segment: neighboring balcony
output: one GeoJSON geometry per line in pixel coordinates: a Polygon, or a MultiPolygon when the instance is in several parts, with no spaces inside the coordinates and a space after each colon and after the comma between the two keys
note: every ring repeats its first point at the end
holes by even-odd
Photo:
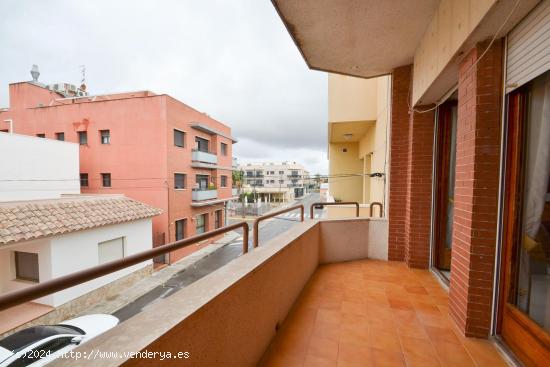
{"type": "Polygon", "coordinates": [[[208,189],[202,190],[198,189],[200,190],[193,190],[192,193],[192,200],[195,201],[215,200],[218,196],[218,194],[217,190],[208,189]]]}
{"type": "Polygon", "coordinates": [[[196,150],[192,150],[192,162],[191,166],[197,168],[215,168],[218,163],[218,158],[215,154],[207,152],[196,150]]]}

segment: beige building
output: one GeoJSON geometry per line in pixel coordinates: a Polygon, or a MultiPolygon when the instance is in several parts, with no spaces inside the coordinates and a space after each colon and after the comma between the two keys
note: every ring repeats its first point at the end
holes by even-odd
{"type": "Polygon", "coordinates": [[[329,168],[329,195],[337,201],[355,201],[361,204],[369,204],[373,202],[386,203],[386,166],[388,154],[386,145],[389,111],[390,76],[385,76],[369,79],[365,79],[329,73],[328,82],[329,101],[328,144],[329,168]]]}
{"type": "Polygon", "coordinates": [[[237,170],[243,172],[243,191],[246,193],[255,192],[261,200],[271,202],[287,202],[292,200],[297,197],[302,197],[307,191],[305,183],[309,180],[309,173],[304,166],[295,162],[285,162],[279,163],[272,162],[260,163],[249,163],[239,166],[237,170]]]}

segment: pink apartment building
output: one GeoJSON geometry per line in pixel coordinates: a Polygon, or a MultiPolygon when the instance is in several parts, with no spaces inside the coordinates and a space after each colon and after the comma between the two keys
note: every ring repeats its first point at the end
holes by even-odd
{"type": "MultiPolygon", "coordinates": [[[[159,95],[146,91],[95,96],[68,97],[35,81],[9,84],[9,108],[0,110],[0,130],[6,132],[11,129],[16,133],[80,143],[80,180],[83,193],[120,193],[163,210],[163,214],[153,218],[153,242],[156,246],[224,226],[225,216],[224,211],[225,203],[232,199],[232,144],[236,142],[231,136],[231,128],[165,94],[159,95]]],[[[157,259],[158,262],[173,262],[207,244],[197,245],[171,253],[168,259],[157,259]]]]}

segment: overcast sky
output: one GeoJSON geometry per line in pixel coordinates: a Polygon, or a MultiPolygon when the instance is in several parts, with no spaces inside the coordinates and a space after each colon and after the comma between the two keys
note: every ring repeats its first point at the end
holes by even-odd
{"type": "Polygon", "coordinates": [[[309,70],[269,0],[233,0],[229,1],[161,0],[156,1],[126,0],[62,1],[1,0],[0,7],[2,18],[0,25],[0,107],[8,107],[8,83],[32,79],[29,72],[32,64],[39,64],[41,75],[39,81],[44,83],[65,82],[80,84],[80,65],[86,65],[86,83],[91,94],[98,94],[145,89],[168,94],[230,126],[239,143],[234,146],[234,153],[242,162],[292,160],[303,164],[313,173],[327,173],[326,146],[327,118],[327,77],[325,73],[309,70]]]}

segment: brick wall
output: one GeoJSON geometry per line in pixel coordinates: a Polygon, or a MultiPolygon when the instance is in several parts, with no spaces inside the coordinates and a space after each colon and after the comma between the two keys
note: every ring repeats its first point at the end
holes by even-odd
{"type": "Polygon", "coordinates": [[[392,82],[392,107],[390,151],[389,218],[388,260],[406,261],[409,266],[414,267],[427,268],[429,264],[429,246],[432,176],[434,112],[409,114],[410,87],[412,66],[406,66],[394,70],[392,82]]]}
{"type": "Polygon", "coordinates": [[[390,160],[389,195],[389,202],[388,215],[389,219],[388,240],[388,256],[389,260],[404,261],[406,236],[405,231],[405,227],[407,200],[407,181],[409,162],[408,163],[409,149],[409,123],[410,117],[408,111],[409,90],[411,79],[412,65],[408,65],[394,70],[392,74],[391,119],[390,160]]]}
{"type": "Polygon", "coordinates": [[[478,57],[487,46],[487,42],[479,44],[468,53],[459,67],[457,144],[456,161],[455,202],[453,230],[453,248],[451,265],[450,304],[450,315],[467,336],[487,337],[490,325],[497,217],[501,106],[502,74],[502,40],[497,40],[478,64],[472,67],[478,57]]]}
{"type": "MultiPolygon", "coordinates": [[[[406,238],[404,260],[410,267],[429,268],[431,208],[433,157],[433,144],[435,120],[434,111],[410,114],[408,160],[406,209],[405,230],[406,238]]],[[[427,110],[429,106],[419,106],[417,110],[427,110]]]]}

